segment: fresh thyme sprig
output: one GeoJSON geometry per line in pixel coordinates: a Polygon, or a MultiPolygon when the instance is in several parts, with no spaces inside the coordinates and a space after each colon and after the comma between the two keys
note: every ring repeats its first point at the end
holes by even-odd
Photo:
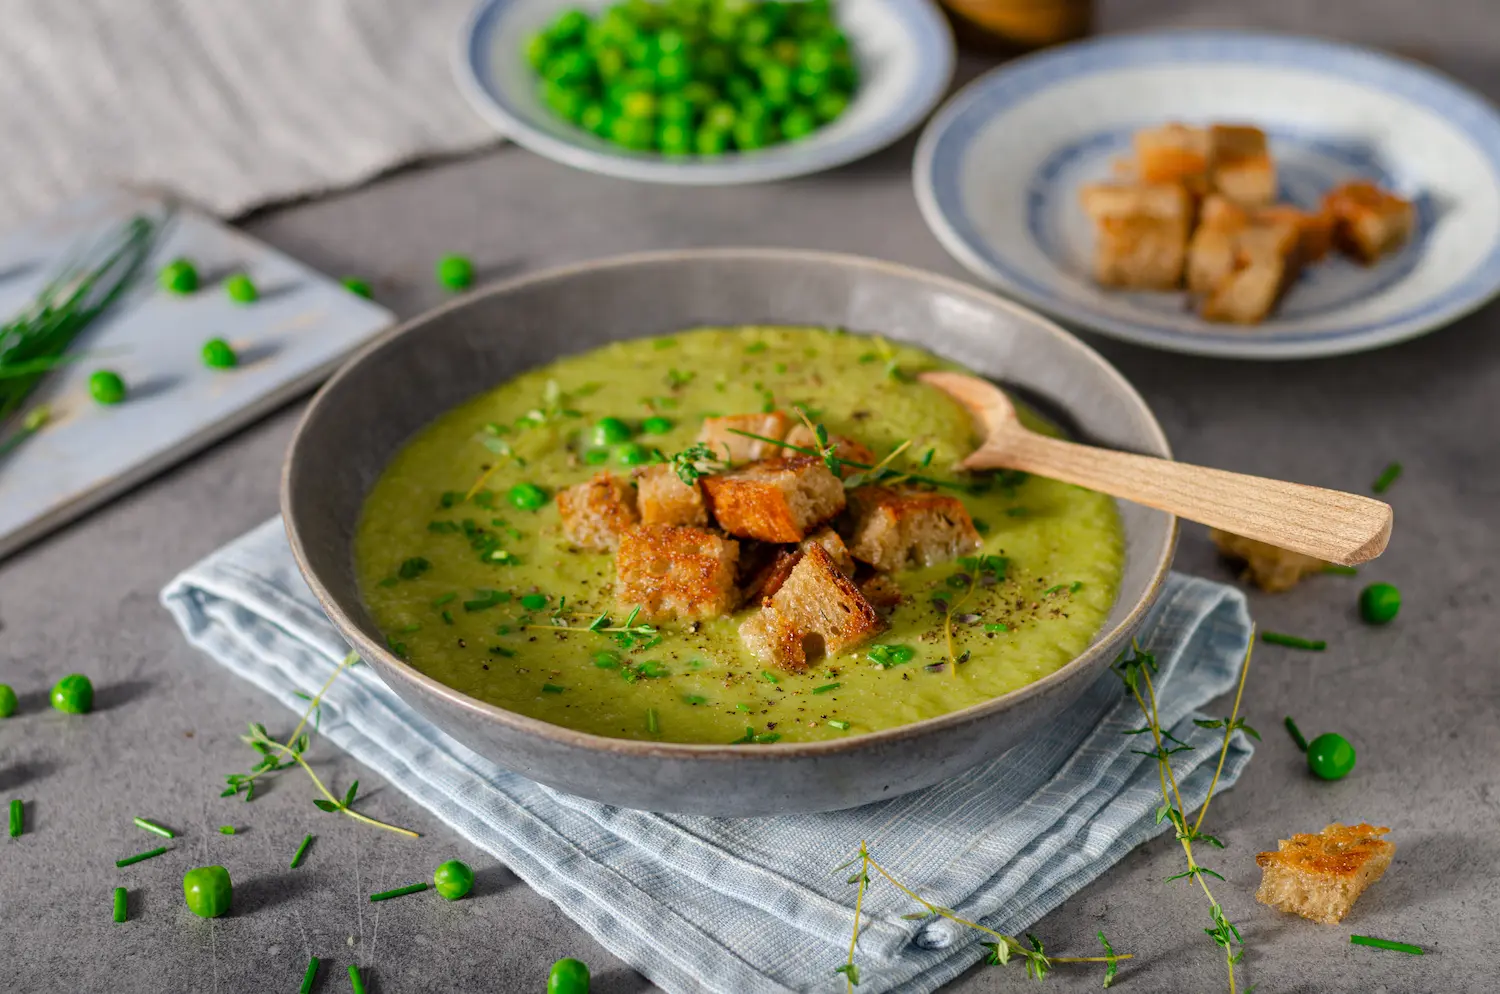
{"type": "Polygon", "coordinates": [[[1220,874],[1200,864],[1196,858],[1192,843],[1200,841],[1224,849],[1223,841],[1201,830],[1225,762],[1232,734],[1239,729],[1259,740],[1259,733],[1249,727],[1238,714],[1255,642],[1255,633],[1252,628],[1231,713],[1227,718],[1216,720],[1194,720],[1199,727],[1224,729],[1218,763],[1204,800],[1195,820],[1190,823],[1170,757],[1174,754],[1194,749],[1161,727],[1157,697],[1151,676],[1159,671],[1154,655],[1133,642],[1128,658],[1122,657],[1113,668],[1134,698],[1146,721],[1144,728],[1129,730],[1126,734],[1151,734],[1156,749],[1133,751],[1156,759],[1163,804],[1156,811],[1156,824],[1170,819],[1186,858],[1188,870],[1166,879],[1187,879],[1198,882],[1209,902],[1212,927],[1203,930],[1224,951],[1230,994],[1237,991],[1235,967],[1244,956],[1243,940],[1237,927],[1225,917],[1222,906],[1212,893],[1206,878],[1224,879],[1220,874]],[[1239,952],[1233,951],[1235,942],[1241,945],[1239,952]]]}
{"type": "Polygon", "coordinates": [[[961,657],[955,651],[952,623],[959,610],[975,593],[982,579],[987,583],[997,583],[1004,580],[1008,569],[1008,558],[996,555],[983,555],[975,557],[960,557],[958,561],[963,571],[950,575],[947,582],[950,586],[961,591],[954,601],[945,596],[936,597],[933,602],[943,612],[943,630],[950,677],[956,677],[958,666],[969,658],[967,650],[961,657]]]}
{"type": "Polygon", "coordinates": [[[1004,966],[1015,957],[1021,957],[1029,976],[1042,981],[1055,963],[1105,963],[1106,971],[1103,987],[1109,987],[1116,974],[1118,961],[1132,959],[1134,954],[1116,954],[1100,929],[1098,935],[1107,955],[1092,957],[1048,957],[1039,938],[1027,933],[1029,944],[959,916],[950,909],[933,904],[898,880],[870,855],[867,842],[861,841],[858,855],[835,869],[841,871],[859,863],[861,868],[847,879],[857,885],[854,924],[846,962],[835,968],[834,973],[844,975],[848,994],[860,983],[860,973],[855,957],[859,935],[863,901],[871,881],[869,874],[872,869],[902,893],[923,907],[925,911],[902,916],[908,920],[919,920],[935,915],[991,936],[995,941],[983,945],[988,951],[985,962],[991,965],[1004,966]]]}
{"type": "MultiPolygon", "coordinates": [[[[833,455],[840,468],[847,467],[867,472],[852,475],[844,480],[845,488],[866,484],[911,481],[967,493],[976,492],[976,486],[961,481],[947,480],[915,474],[902,473],[890,468],[888,462],[911,445],[911,440],[906,440],[876,466],[833,455]]],[[[732,433],[803,454],[826,459],[824,452],[818,449],[799,446],[780,440],[738,429],[727,429],[732,433]]]]}
{"type": "Polygon", "coordinates": [[[590,632],[611,635],[617,643],[626,648],[648,648],[660,640],[658,627],[645,623],[635,624],[643,608],[638,604],[630,613],[623,625],[614,625],[608,613],[602,613],[582,628],[561,621],[557,615],[553,615],[554,624],[528,624],[521,627],[528,630],[553,630],[590,632]]]}
{"type": "Polygon", "coordinates": [[[691,487],[702,477],[724,471],[728,465],[725,461],[718,458],[714,452],[707,444],[700,442],[670,456],[666,456],[659,449],[652,452],[658,461],[670,463],[674,472],[684,485],[691,487]]]}
{"type": "Polygon", "coordinates": [[[351,809],[357,793],[358,781],[353,782],[342,799],[332,794],[304,758],[311,740],[304,730],[311,718],[314,722],[315,731],[320,721],[322,699],[339,675],[360,661],[357,653],[351,652],[341,662],[319,691],[310,700],[309,707],[285,743],[271,739],[264,725],[252,721],[249,733],[240,738],[263,758],[246,774],[232,774],[225,777],[228,786],[219,796],[228,798],[244,792],[247,803],[253,796],[255,783],[261,776],[297,765],[306,772],[323,797],[313,801],[321,810],[332,813],[342,813],[360,822],[413,838],[420,837],[418,833],[371,818],[351,809]]]}

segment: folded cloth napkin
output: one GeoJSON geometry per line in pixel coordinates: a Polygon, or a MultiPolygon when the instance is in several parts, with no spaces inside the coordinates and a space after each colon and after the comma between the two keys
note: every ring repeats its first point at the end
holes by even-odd
{"type": "MultiPolygon", "coordinates": [[[[1106,674],[1037,738],[961,776],[904,797],[836,813],[734,820],[642,813],[565,795],[513,774],[466,749],[405,705],[368,667],[355,667],[337,681],[323,702],[321,733],[425,806],[567,911],[604,946],[669,992],[841,992],[855,889],[837,868],[868,839],[875,858],[927,900],[1010,935],[1024,929],[1164,827],[1153,816],[1161,801],[1154,761],[1133,753],[1142,740],[1122,733],[1142,723],[1134,701],[1124,697],[1116,675],[1106,674]]],[[[294,565],[279,519],[268,522],[175,578],[161,596],[191,642],[298,713],[332,671],[348,647],[322,613],[294,565]]],[[[1243,597],[1230,587],[1174,574],[1138,636],[1160,661],[1159,694],[1162,726],[1198,748],[1173,757],[1188,808],[1202,803],[1218,756],[1219,733],[1195,727],[1196,708],[1234,687],[1251,628],[1243,597]]],[[[982,935],[944,920],[904,921],[918,907],[877,878],[864,901],[868,919],[858,950],[862,992],[926,994],[956,976],[982,956],[982,935]]],[[[1232,786],[1252,753],[1249,742],[1236,732],[1218,786],[1232,786]]]]}

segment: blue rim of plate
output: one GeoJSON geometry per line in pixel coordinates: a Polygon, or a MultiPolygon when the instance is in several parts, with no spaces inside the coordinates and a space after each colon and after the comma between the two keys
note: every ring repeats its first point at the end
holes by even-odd
{"type": "Polygon", "coordinates": [[[494,82],[487,68],[493,55],[498,22],[516,0],[482,0],[471,12],[462,32],[454,68],[460,88],[474,109],[504,136],[545,157],[582,170],[639,181],[687,185],[729,185],[775,181],[827,170],[862,158],[894,143],[918,126],[946,94],[956,65],[956,45],[947,20],[932,0],[880,0],[900,19],[906,43],[924,53],[920,81],[868,127],[832,142],[816,143],[816,138],[776,146],[754,153],[731,153],[708,161],[664,159],[661,155],[623,150],[578,130],[586,145],[537,129],[494,82]]]}
{"type": "Polygon", "coordinates": [[[1192,354],[1275,359],[1307,358],[1362,351],[1410,339],[1469,314],[1500,294],[1500,233],[1485,256],[1462,281],[1415,306],[1376,321],[1311,332],[1253,332],[1234,336],[1179,330],[1104,314],[1065,298],[1014,267],[984,239],[962,205],[960,170],[967,148],[989,120],[1058,81],[1106,71],[1169,63],[1234,61],[1251,65],[1308,67],[1408,101],[1448,121],[1475,143],[1495,176],[1500,176],[1500,114],[1483,97],[1441,74],[1406,59],[1354,45],[1275,33],[1185,30],[1100,38],[1044,51],[994,69],[969,84],[940,109],[924,131],[915,154],[913,186],[924,218],[943,246],[973,272],[1040,309],[1085,328],[1139,344],[1192,354]]]}

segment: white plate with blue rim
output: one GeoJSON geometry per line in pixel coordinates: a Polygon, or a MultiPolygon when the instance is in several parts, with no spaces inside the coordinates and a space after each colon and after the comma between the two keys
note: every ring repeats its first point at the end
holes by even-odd
{"type": "Polygon", "coordinates": [[[914,183],[922,214],[943,245],[964,265],[1002,290],[1069,323],[1142,345],[1189,353],[1253,359],[1291,359],[1351,353],[1399,342],[1443,326],[1483,305],[1500,291],[1500,114],[1482,98],[1446,77],[1406,60],[1359,47],[1291,36],[1231,31],[1185,31],[1105,37],[1046,51],[999,67],[958,92],[929,123],[916,152],[914,183]],[[1108,178],[1136,129],[1168,123],[1250,123],[1266,129],[1279,174],[1279,200],[1313,208],[1327,190],[1347,179],[1370,178],[1417,204],[1417,227],[1405,247],[1368,268],[1338,256],[1309,267],[1263,324],[1248,327],[1208,323],[1191,312],[1184,293],[1127,292],[1099,287],[1089,278],[1094,237],[1077,199],[1080,185],[1108,178]]]}
{"type": "MultiPolygon", "coordinates": [[[[555,115],[542,103],[537,76],[521,54],[526,41],[568,5],[558,0],[484,0],[474,10],[464,30],[456,66],[460,86],[473,107],[507,137],[543,156],[588,171],[640,181],[687,185],[724,185],[763,182],[818,172],[862,158],[894,142],[918,126],[943,97],[951,80],[955,59],[954,42],[947,21],[931,0],[836,0],[835,11],[861,75],[859,85],[846,113],[806,138],[753,151],[710,158],[669,158],[653,153],[631,151],[608,142],[555,115]]],[[[577,5],[587,11],[605,7],[604,0],[577,5]]]]}

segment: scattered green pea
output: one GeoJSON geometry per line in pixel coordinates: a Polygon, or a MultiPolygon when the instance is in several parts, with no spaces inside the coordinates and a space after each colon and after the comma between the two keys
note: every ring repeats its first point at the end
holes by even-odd
{"type": "Polygon", "coordinates": [[[548,493],[537,485],[529,483],[521,483],[512,487],[508,493],[508,500],[518,509],[535,511],[544,506],[548,500],[548,493]]]}
{"type": "Polygon", "coordinates": [[[594,445],[604,447],[616,445],[628,441],[631,436],[631,429],[621,420],[614,417],[606,417],[600,419],[593,427],[592,439],[594,445]]]}
{"type": "Polygon", "coordinates": [[[434,887],[440,896],[448,900],[458,900],[467,895],[472,888],[474,878],[472,870],[460,860],[449,860],[439,865],[434,874],[434,887]]]}
{"type": "Polygon", "coordinates": [[[461,290],[471,285],[473,281],[473,262],[462,255],[451,254],[442,257],[436,264],[435,271],[437,280],[443,287],[453,290],[461,290]]]}
{"type": "Polygon", "coordinates": [[[7,718],[14,714],[18,706],[18,698],[11,686],[4,684],[0,684],[0,719],[7,718]]]}
{"type": "Polygon", "coordinates": [[[547,994],[589,994],[590,986],[590,973],[586,964],[574,958],[565,958],[554,963],[548,976],[547,994]]]}
{"type": "Polygon", "coordinates": [[[635,466],[644,464],[651,459],[651,453],[643,446],[637,443],[631,442],[614,447],[614,457],[619,464],[627,466],[635,466]]]}
{"type": "Polygon", "coordinates": [[[208,367],[218,369],[226,369],[236,367],[238,360],[237,354],[229,343],[220,338],[213,338],[203,344],[201,352],[202,361],[208,367]]]}
{"type": "Polygon", "coordinates": [[[653,416],[644,420],[641,425],[641,433],[657,435],[669,432],[673,428],[673,423],[670,419],[659,416],[653,416]]]}
{"type": "Polygon", "coordinates": [[[344,288],[349,292],[367,299],[373,299],[373,291],[371,286],[367,281],[350,275],[341,281],[344,288]]]}
{"type": "Polygon", "coordinates": [[[56,710],[71,714],[87,714],[92,710],[94,694],[92,684],[88,677],[81,674],[70,674],[60,679],[51,689],[51,703],[56,710]]]}
{"type": "Polygon", "coordinates": [[[170,292],[183,295],[192,293],[199,288],[199,275],[193,264],[185,258],[177,258],[167,265],[159,272],[158,281],[160,286],[170,292]]]}
{"type": "Polygon", "coordinates": [[[588,465],[601,465],[608,461],[609,455],[609,450],[605,448],[592,448],[585,451],[583,455],[583,461],[588,465]]]}
{"type": "Polygon", "coordinates": [[[1394,619],[1398,613],[1401,606],[1401,592],[1393,585],[1384,582],[1370,584],[1361,593],[1359,600],[1360,613],[1366,622],[1373,625],[1383,625],[1394,619]]]}
{"type": "Polygon", "coordinates": [[[88,380],[88,389],[94,400],[103,405],[114,405],[120,403],[125,399],[127,391],[123,379],[112,370],[100,370],[93,373],[88,380]]]}
{"type": "Polygon", "coordinates": [[[1356,756],[1354,748],[1345,738],[1335,733],[1325,733],[1308,742],[1307,761],[1311,772],[1319,778],[1332,781],[1341,779],[1349,774],[1355,766],[1356,756]]]}
{"type": "Polygon", "coordinates": [[[248,275],[242,273],[238,273],[229,277],[225,282],[225,290],[230,299],[238,303],[247,304],[255,302],[259,297],[258,289],[248,275]]]}
{"type": "Polygon", "coordinates": [[[529,611],[535,611],[545,607],[548,599],[545,594],[537,593],[532,593],[521,596],[520,601],[522,607],[529,611]]]}
{"type": "Polygon", "coordinates": [[[190,911],[201,918],[212,918],[221,917],[229,911],[232,901],[232,885],[229,873],[224,867],[215,865],[191,869],[183,876],[183,889],[185,902],[190,911]]]}

